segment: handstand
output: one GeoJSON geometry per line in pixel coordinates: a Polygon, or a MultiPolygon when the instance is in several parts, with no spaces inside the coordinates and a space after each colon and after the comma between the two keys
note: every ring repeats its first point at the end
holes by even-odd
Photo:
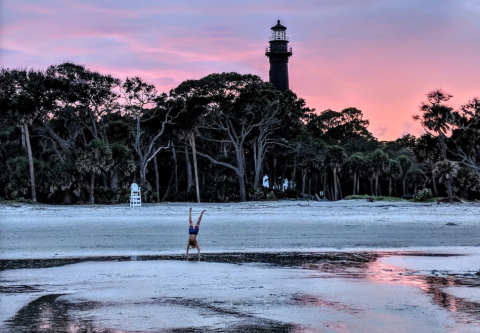
{"type": "Polygon", "coordinates": [[[196,237],[198,233],[200,224],[203,214],[205,210],[202,211],[194,228],[194,225],[193,227],[192,214],[192,208],[190,208],[189,211],[189,238],[187,247],[186,252],[186,260],[190,259],[189,258],[189,249],[190,247],[195,248],[197,248],[198,254],[198,260],[200,260],[200,249],[196,237]]]}

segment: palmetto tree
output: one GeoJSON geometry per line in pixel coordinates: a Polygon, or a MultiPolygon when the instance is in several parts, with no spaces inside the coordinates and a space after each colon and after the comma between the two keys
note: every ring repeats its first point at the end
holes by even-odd
{"type": "Polygon", "coordinates": [[[436,184],[436,179],[435,175],[433,171],[435,168],[435,164],[441,156],[441,151],[438,138],[431,135],[427,133],[418,138],[413,148],[413,151],[418,162],[426,164],[430,169],[432,173],[432,183],[434,195],[436,197],[438,197],[438,192],[436,184]]]}
{"type": "Polygon", "coordinates": [[[328,149],[327,156],[327,162],[333,170],[334,182],[334,200],[339,200],[338,178],[338,173],[347,160],[347,156],[343,148],[339,146],[333,146],[328,149]]]}
{"type": "MultiPolygon", "coordinates": [[[[400,178],[402,174],[402,169],[400,164],[397,160],[391,159],[389,161],[389,166],[387,171],[389,178],[389,196],[392,196],[392,180],[396,181],[396,180],[400,178]]],[[[396,185],[395,187],[395,195],[396,193],[396,185]]]]}
{"type": "Polygon", "coordinates": [[[414,194],[416,197],[417,193],[417,188],[418,184],[423,183],[425,180],[425,174],[422,169],[416,168],[412,168],[406,173],[405,177],[408,182],[414,184],[414,194]]]}
{"type": "Polygon", "coordinates": [[[77,168],[80,172],[85,173],[89,173],[91,178],[90,189],[90,203],[94,205],[94,187],[95,175],[99,174],[103,171],[108,171],[112,165],[112,154],[111,150],[107,144],[97,138],[91,141],[81,153],[77,160],[77,168]]]}
{"type": "Polygon", "coordinates": [[[373,175],[375,179],[375,195],[380,195],[379,182],[379,177],[388,169],[389,163],[389,159],[387,154],[385,153],[380,149],[376,149],[371,155],[371,166],[373,170],[373,175]]]}
{"type": "Polygon", "coordinates": [[[114,143],[110,145],[112,160],[110,171],[110,188],[114,190],[119,189],[119,180],[135,172],[136,166],[134,162],[133,153],[128,147],[119,143],[114,143]]]}
{"type": "Polygon", "coordinates": [[[353,173],[353,193],[354,195],[359,193],[360,174],[361,170],[365,167],[365,159],[362,153],[353,153],[348,159],[348,164],[350,169],[353,173]]]}
{"type": "Polygon", "coordinates": [[[408,171],[411,167],[412,166],[412,162],[407,156],[403,155],[402,155],[398,157],[397,160],[401,168],[401,174],[402,182],[403,194],[407,193],[406,192],[405,177],[408,171]]]}
{"type": "MultiPolygon", "coordinates": [[[[447,138],[447,134],[451,129],[450,124],[454,121],[453,108],[445,104],[453,96],[441,90],[434,90],[427,94],[428,102],[421,103],[420,111],[423,112],[423,116],[417,115],[412,118],[419,121],[426,132],[439,138],[441,153],[444,160],[447,160],[447,147],[446,142],[447,138]]],[[[445,178],[445,184],[447,188],[448,198],[449,202],[453,202],[452,191],[452,182],[451,178],[445,178]]]]}
{"type": "Polygon", "coordinates": [[[448,160],[444,160],[436,163],[434,171],[434,174],[439,177],[440,182],[450,183],[450,186],[447,186],[447,193],[449,202],[453,202],[453,193],[451,184],[454,177],[456,177],[459,170],[459,166],[458,163],[448,160]]]}

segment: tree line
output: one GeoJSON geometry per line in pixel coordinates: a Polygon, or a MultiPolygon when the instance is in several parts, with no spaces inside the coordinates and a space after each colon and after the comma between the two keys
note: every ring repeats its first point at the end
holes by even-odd
{"type": "Polygon", "coordinates": [[[44,70],[2,69],[0,75],[0,197],[4,199],[30,200],[56,204],[128,202],[131,184],[136,181],[142,188],[143,200],[147,202],[176,201],[194,201],[217,202],[309,197],[322,192],[328,200],[339,200],[348,195],[401,196],[407,193],[423,196],[472,199],[480,198],[480,100],[475,97],[456,110],[446,104],[452,96],[440,90],[429,92],[414,118],[426,131],[420,136],[406,135],[394,141],[379,141],[368,131],[369,121],[363,118],[363,112],[353,107],[339,111],[327,110],[317,113],[292,91],[280,92],[257,76],[232,73],[212,74],[198,80],[186,80],[166,94],[158,92],[154,86],[135,76],[123,80],[71,63],[63,63],[44,70]],[[269,176],[268,188],[263,186],[263,175],[269,176]],[[283,186],[288,178],[288,188],[283,186]]]}

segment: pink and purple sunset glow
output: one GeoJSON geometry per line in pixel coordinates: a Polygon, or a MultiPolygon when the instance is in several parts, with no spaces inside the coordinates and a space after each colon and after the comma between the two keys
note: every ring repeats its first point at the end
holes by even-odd
{"type": "Polygon", "coordinates": [[[294,54],[289,63],[290,88],[310,106],[318,111],[329,109],[338,111],[353,106],[363,111],[365,119],[371,120],[369,129],[379,140],[393,140],[405,134],[420,135],[423,129],[412,120],[427,92],[440,88],[454,95],[450,105],[457,107],[480,93],[480,0],[302,0],[296,1],[276,0],[231,2],[222,0],[132,1],[83,0],[79,1],[44,0],[0,0],[0,62],[3,68],[26,68],[42,69],[67,61],[85,65],[89,69],[114,75],[120,78],[139,76],[149,83],[154,83],[159,92],[167,92],[186,79],[198,79],[209,74],[234,71],[243,74],[255,74],[268,81],[269,62],[264,54],[271,28],[279,17],[286,28],[294,54]]]}

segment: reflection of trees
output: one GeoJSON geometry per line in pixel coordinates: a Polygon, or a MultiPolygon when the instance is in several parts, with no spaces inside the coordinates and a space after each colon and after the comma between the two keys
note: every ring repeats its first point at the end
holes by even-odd
{"type": "MultiPolygon", "coordinates": [[[[83,321],[73,320],[68,314],[69,310],[75,309],[79,306],[58,299],[62,294],[56,294],[43,296],[31,302],[17,312],[17,314],[7,323],[15,333],[45,332],[92,333],[107,332],[107,331],[97,329],[91,321],[83,321]]],[[[108,332],[113,333],[113,330],[108,332]]]]}
{"type": "MultiPolygon", "coordinates": [[[[462,298],[451,295],[444,291],[444,288],[450,287],[461,286],[479,288],[480,282],[476,279],[470,279],[452,275],[446,276],[425,276],[416,274],[412,271],[408,271],[392,266],[387,265],[379,261],[373,261],[368,264],[364,274],[355,273],[352,277],[366,278],[374,283],[384,283],[397,284],[419,288],[426,293],[432,295],[432,303],[454,313],[456,317],[463,323],[480,323],[480,304],[466,300],[462,298]]],[[[411,254],[402,254],[405,255],[413,255],[411,254]]]]}
{"type": "Polygon", "coordinates": [[[464,323],[480,323],[480,304],[475,302],[469,301],[462,298],[456,297],[443,291],[442,288],[463,285],[469,287],[480,287],[480,282],[473,280],[472,281],[459,278],[454,276],[442,277],[434,277],[430,276],[425,278],[425,288],[424,290],[433,295],[433,303],[455,313],[457,318],[458,318],[464,323]]]}

